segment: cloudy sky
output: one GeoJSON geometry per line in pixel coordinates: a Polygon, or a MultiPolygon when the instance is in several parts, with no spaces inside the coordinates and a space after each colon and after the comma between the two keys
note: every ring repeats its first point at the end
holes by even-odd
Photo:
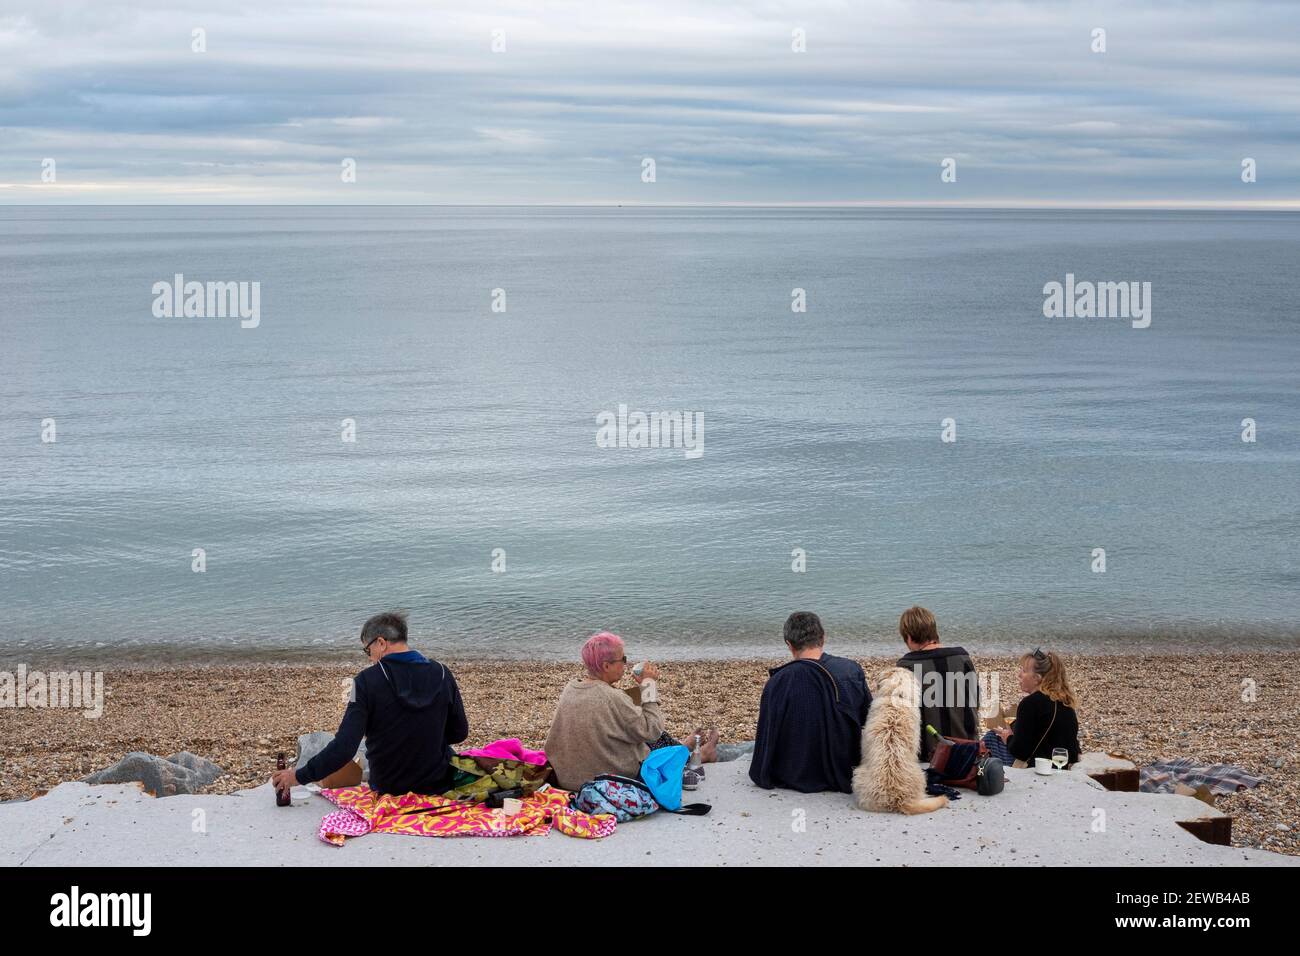
{"type": "Polygon", "coordinates": [[[0,203],[81,202],[106,203],[689,203],[1262,204],[1300,207],[1300,3],[1235,0],[1231,3],[887,0],[576,2],[479,0],[242,2],[175,0],[0,0],[0,203]],[[941,182],[941,162],[956,159],[957,182],[941,182]],[[1241,163],[1256,160],[1258,182],[1242,183],[1241,163]],[[655,159],[656,182],[641,181],[646,157],[655,159]],[[343,182],[342,163],[356,161],[356,182],[343,182]],[[41,182],[46,158],[55,160],[55,182],[41,182]],[[1095,28],[1105,29],[1105,53],[1093,52],[1095,28]],[[796,29],[806,35],[806,52],[791,49],[796,29]],[[206,52],[194,52],[196,29],[205,30],[206,52]]]}

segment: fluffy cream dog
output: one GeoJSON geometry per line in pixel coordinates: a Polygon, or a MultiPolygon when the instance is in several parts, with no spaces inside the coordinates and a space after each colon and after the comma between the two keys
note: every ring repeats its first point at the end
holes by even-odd
{"type": "Polygon", "coordinates": [[[852,785],[857,804],[862,810],[911,814],[927,813],[944,807],[948,802],[945,796],[927,797],[926,780],[917,756],[920,740],[919,684],[912,671],[896,667],[880,672],[862,737],[862,760],[853,775],[852,785]]]}

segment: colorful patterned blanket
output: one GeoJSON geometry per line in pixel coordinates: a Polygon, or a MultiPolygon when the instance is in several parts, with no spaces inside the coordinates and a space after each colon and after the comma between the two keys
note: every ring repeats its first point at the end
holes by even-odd
{"type": "Polygon", "coordinates": [[[511,816],[479,804],[457,801],[440,796],[412,794],[378,796],[363,784],[355,787],[320,790],[321,795],[339,808],[323,817],[318,834],[320,840],[341,847],[348,838],[378,832],[434,837],[488,837],[545,836],[553,827],[566,835],[586,839],[597,839],[612,835],[617,825],[612,814],[591,815],[568,808],[568,792],[549,787],[523,798],[523,810],[511,816]]]}

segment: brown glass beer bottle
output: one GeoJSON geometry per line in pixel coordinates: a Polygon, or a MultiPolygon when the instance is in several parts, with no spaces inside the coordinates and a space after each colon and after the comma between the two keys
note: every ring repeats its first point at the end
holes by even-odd
{"type": "MultiPolygon", "coordinates": [[[[287,788],[276,790],[276,806],[289,806],[291,803],[291,791],[287,788]]],[[[277,770],[282,770],[287,769],[286,760],[286,756],[284,752],[280,752],[277,757],[277,770]]]]}

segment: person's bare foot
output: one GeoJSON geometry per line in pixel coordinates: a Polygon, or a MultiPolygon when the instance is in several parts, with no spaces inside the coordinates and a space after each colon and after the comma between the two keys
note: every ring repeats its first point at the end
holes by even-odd
{"type": "Polygon", "coordinates": [[[719,735],[716,729],[710,728],[706,735],[702,729],[699,733],[701,743],[697,752],[701,763],[717,762],[717,746],[719,742],[719,735]]]}

